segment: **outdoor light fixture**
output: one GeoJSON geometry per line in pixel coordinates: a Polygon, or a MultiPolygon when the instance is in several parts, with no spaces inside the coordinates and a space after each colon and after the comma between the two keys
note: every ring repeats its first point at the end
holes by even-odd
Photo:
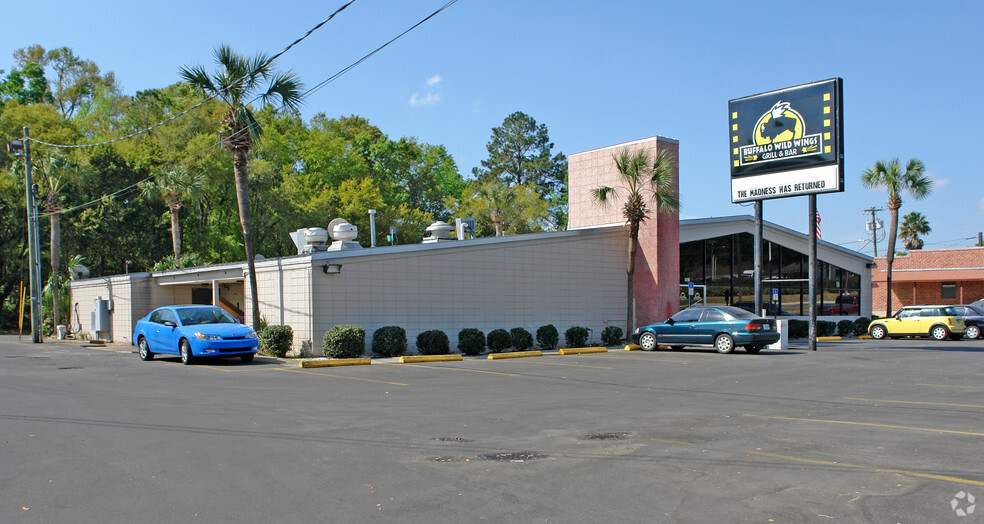
{"type": "Polygon", "coordinates": [[[324,274],[338,274],[341,272],[342,264],[325,263],[322,267],[324,274]]]}

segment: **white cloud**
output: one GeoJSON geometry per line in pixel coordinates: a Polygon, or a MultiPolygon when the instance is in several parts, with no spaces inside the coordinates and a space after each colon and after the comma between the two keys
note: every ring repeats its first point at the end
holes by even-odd
{"type": "Polygon", "coordinates": [[[423,94],[416,92],[411,95],[409,99],[409,103],[411,107],[417,107],[422,106],[435,105],[440,102],[442,97],[440,92],[434,89],[435,86],[443,80],[439,73],[425,79],[425,83],[428,88],[427,92],[423,94]]]}
{"type": "Polygon", "coordinates": [[[933,181],[933,189],[936,190],[941,190],[945,188],[948,184],[949,183],[949,179],[945,178],[941,179],[938,179],[933,181]]]}
{"type": "Polygon", "coordinates": [[[425,95],[421,95],[418,93],[413,93],[410,98],[409,102],[412,107],[415,107],[427,105],[434,105],[440,102],[441,98],[440,94],[434,92],[430,92],[425,95]]]}
{"type": "Polygon", "coordinates": [[[982,198],[979,202],[979,212],[980,214],[984,214],[984,198],[982,198]]]}

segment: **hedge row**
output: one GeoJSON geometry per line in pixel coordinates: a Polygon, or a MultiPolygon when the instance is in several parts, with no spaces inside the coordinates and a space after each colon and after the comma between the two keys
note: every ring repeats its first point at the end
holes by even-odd
{"type": "MultiPolygon", "coordinates": [[[[840,336],[862,335],[866,334],[870,323],[871,319],[863,317],[853,320],[844,320],[837,322],[817,320],[817,336],[821,337],[834,335],[835,333],[840,336]]],[[[809,322],[805,320],[791,319],[789,322],[789,338],[807,338],[809,335],[809,322]]]]}
{"type": "MultiPolygon", "coordinates": [[[[486,336],[482,331],[475,328],[463,328],[458,335],[458,350],[465,355],[479,355],[487,349],[494,354],[512,348],[520,352],[534,347],[534,335],[525,329],[517,327],[510,330],[500,329],[493,330],[486,336]]],[[[365,332],[362,327],[344,325],[333,327],[324,334],[323,349],[325,355],[334,358],[353,358],[361,355],[365,347],[365,332]]],[[[403,328],[396,326],[386,326],[376,330],[373,335],[372,354],[382,357],[393,357],[403,355],[408,349],[407,335],[403,328]]],[[[449,340],[446,334],[438,329],[421,332],[417,337],[416,346],[422,355],[450,354],[449,340]]],[[[559,342],[559,333],[555,326],[548,324],[537,329],[535,337],[536,346],[545,350],[555,349],[559,342]]],[[[574,326],[565,332],[565,341],[568,347],[581,347],[587,344],[588,332],[586,328],[574,326]]],[[[622,336],[622,329],[611,326],[603,331],[602,338],[606,345],[616,345],[622,336]]],[[[280,356],[284,356],[289,349],[292,336],[289,326],[272,326],[262,331],[270,331],[268,338],[283,337],[283,327],[288,331],[286,348],[280,356]]],[[[268,352],[274,352],[274,343],[270,342],[268,352]]],[[[261,335],[261,348],[265,344],[261,335]]]]}

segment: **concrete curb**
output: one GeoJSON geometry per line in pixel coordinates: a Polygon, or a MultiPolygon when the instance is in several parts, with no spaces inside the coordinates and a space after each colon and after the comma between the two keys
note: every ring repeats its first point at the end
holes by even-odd
{"type": "Polygon", "coordinates": [[[304,368],[332,367],[341,366],[364,365],[371,365],[371,358],[349,358],[347,359],[325,359],[303,360],[299,361],[299,367],[304,368]]]}
{"type": "Polygon", "coordinates": [[[842,340],[842,337],[838,336],[827,336],[825,337],[817,337],[817,341],[838,341],[842,340]]]}
{"type": "Polygon", "coordinates": [[[640,345],[634,344],[629,344],[624,347],[625,352],[626,351],[638,351],[642,349],[640,345]]]}
{"type": "Polygon", "coordinates": [[[458,354],[449,354],[447,355],[415,355],[403,356],[399,358],[399,363],[439,362],[437,361],[462,361],[463,359],[462,355],[458,354]]]}
{"type": "Polygon", "coordinates": [[[592,353],[604,353],[608,351],[607,348],[602,348],[593,347],[589,348],[569,348],[559,349],[559,355],[583,354],[592,353]]]}
{"type": "Polygon", "coordinates": [[[536,350],[534,351],[525,351],[505,353],[490,353],[487,358],[490,359],[502,359],[515,358],[538,357],[542,356],[542,351],[536,350]]]}
{"type": "Polygon", "coordinates": [[[873,338],[872,336],[868,335],[859,335],[857,338],[860,340],[872,340],[873,338]]]}

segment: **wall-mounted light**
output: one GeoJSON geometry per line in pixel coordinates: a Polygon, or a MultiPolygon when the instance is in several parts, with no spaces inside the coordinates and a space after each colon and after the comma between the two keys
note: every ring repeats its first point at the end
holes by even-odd
{"type": "Polygon", "coordinates": [[[324,274],[338,274],[341,272],[342,264],[325,263],[322,267],[324,274]]]}

